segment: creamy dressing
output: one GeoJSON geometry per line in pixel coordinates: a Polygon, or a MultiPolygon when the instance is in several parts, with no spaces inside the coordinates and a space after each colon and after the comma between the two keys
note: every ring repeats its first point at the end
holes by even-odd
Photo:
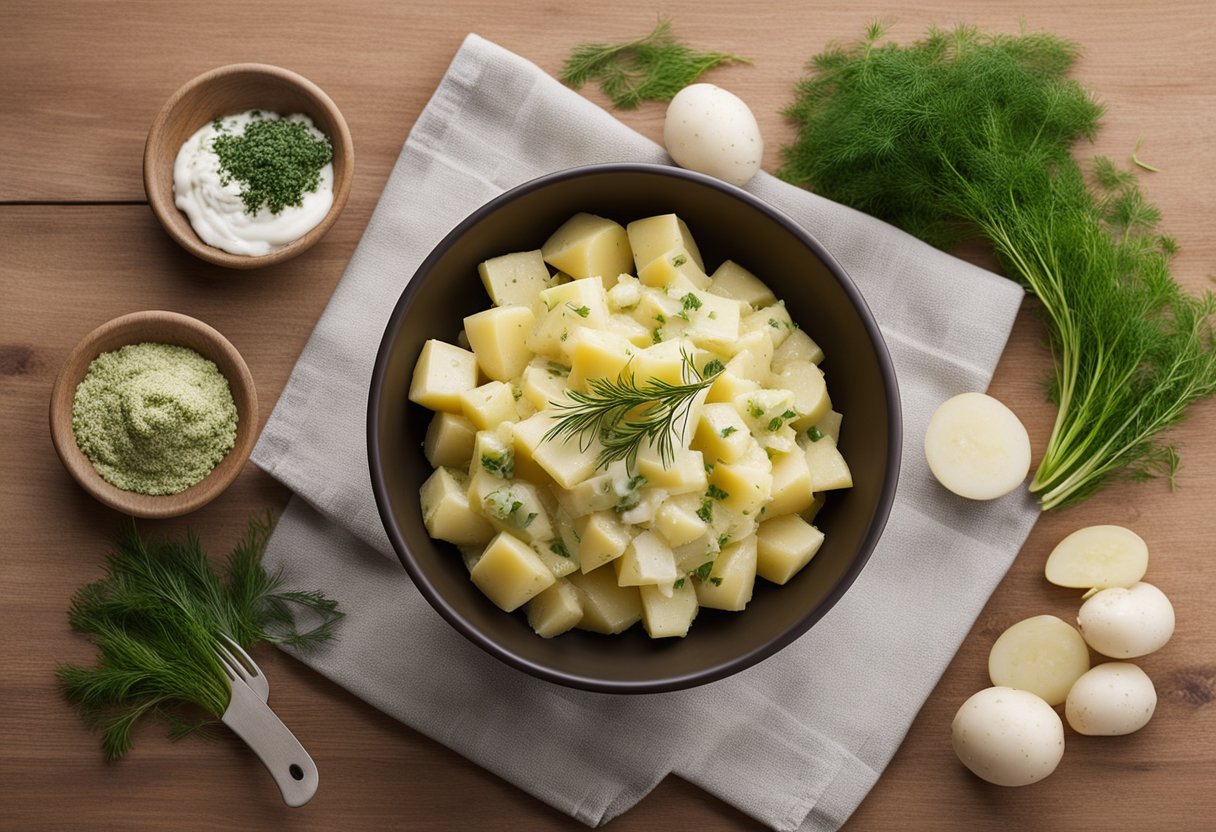
{"type": "MultiPolygon", "coordinates": [[[[260,112],[260,119],[273,120],[285,117],[263,110],[252,110],[220,118],[223,130],[216,130],[214,122],[209,122],[190,137],[181,147],[174,165],[175,205],[187,215],[194,230],[205,243],[233,254],[259,256],[282,248],[303,236],[323,220],[333,203],[333,162],[320,169],[318,189],[303,195],[301,206],[288,206],[276,214],[263,204],[255,214],[248,214],[241,198],[242,183],[231,178],[227,184],[222,184],[219,157],[212,148],[212,140],[220,134],[243,135],[246,127],[260,112]]],[[[294,114],[284,118],[305,124],[317,138],[326,138],[306,115],[294,114]]]]}

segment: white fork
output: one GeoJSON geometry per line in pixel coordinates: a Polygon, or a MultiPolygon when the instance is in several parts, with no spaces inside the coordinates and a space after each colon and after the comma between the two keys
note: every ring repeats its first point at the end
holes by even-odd
{"type": "Polygon", "coordinates": [[[231,696],[229,705],[221,720],[244,740],[266,767],[280,789],[284,802],[291,807],[303,806],[315,795],[319,778],[315,764],[304,748],[267,705],[269,685],[264,674],[248,654],[231,638],[222,635],[223,642],[216,643],[216,652],[231,684],[231,696]]]}

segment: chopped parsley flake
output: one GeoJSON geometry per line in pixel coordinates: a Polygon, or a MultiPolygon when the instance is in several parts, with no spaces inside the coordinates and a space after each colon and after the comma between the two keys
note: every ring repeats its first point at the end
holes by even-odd
{"type": "Polygon", "coordinates": [[[702,308],[702,302],[699,297],[690,292],[681,298],[684,311],[685,310],[696,310],[702,308]]]}
{"type": "Polygon", "coordinates": [[[682,266],[686,264],[687,258],[683,255],[678,255],[672,259],[672,266],[677,268],[682,266]]]}
{"type": "Polygon", "coordinates": [[[710,484],[706,494],[707,497],[719,500],[724,500],[729,497],[729,493],[715,485],[710,484]]]}
{"type": "Polygon", "coordinates": [[[571,371],[571,367],[554,361],[549,361],[547,364],[549,374],[554,377],[568,375],[571,371]]]}
{"type": "Polygon", "coordinates": [[[782,418],[779,416],[777,417],[773,417],[769,422],[766,429],[770,432],[778,431],[784,423],[782,418]]]}
{"type": "Polygon", "coordinates": [[[655,319],[658,323],[662,324],[666,324],[666,318],[664,314],[660,313],[655,315],[655,319]]]}
{"type": "Polygon", "coordinates": [[[817,442],[825,436],[822,431],[816,426],[812,426],[808,431],[807,434],[812,442],[817,442]]]}
{"type": "Polygon", "coordinates": [[[571,557],[571,556],[563,540],[558,539],[551,542],[549,547],[550,551],[559,556],[567,559],[571,557]]]}
{"type": "Polygon", "coordinates": [[[729,425],[720,430],[720,436],[725,439],[735,432],[737,432],[737,428],[733,425],[729,425]]]}
{"type": "Polygon", "coordinates": [[[703,465],[708,476],[712,474],[716,463],[708,462],[703,465]]]}
{"type": "Polygon", "coordinates": [[[686,579],[682,577],[675,581],[673,585],[673,589],[681,589],[684,587],[686,579]]]}
{"type": "Polygon", "coordinates": [[[772,328],[779,329],[781,324],[774,318],[769,318],[768,323],[772,328]]]}
{"type": "Polygon", "coordinates": [[[663,340],[661,328],[655,328],[652,333],[652,342],[656,344],[662,342],[663,340]]]}
{"type": "Polygon", "coordinates": [[[700,507],[695,514],[704,522],[708,524],[708,523],[712,522],[712,516],[713,504],[711,499],[707,497],[702,500],[700,507]]]}
{"type": "Polygon", "coordinates": [[[753,399],[748,401],[748,413],[754,418],[760,418],[765,414],[765,409],[757,402],[753,399]]]}
{"type": "Polygon", "coordinates": [[[716,586],[721,586],[723,579],[717,576],[709,578],[710,583],[716,586]]]}
{"type": "Polygon", "coordinates": [[[707,378],[724,371],[725,366],[721,360],[715,358],[706,364],[703,369],[703,377],[707,378]]]}
{"type": "Polygon", "coordinates": [[[707,561],[695,570],[695,574],[698,579],[703,582],[708,579],[710,573],[713,567],[713,561],[707,561]]]}
{"type": "Polygon", "coordinates": [[[500,478],[509,479],[514,476],[514,462],[513,453],[509,452],[503,456],[496,456],[488,454],[484,454],[481,458],[481,464],[484,469],[490,473],[500,478]]]}
{"type": "Polygon", "coordinates": [[[519,524],[519,529],[527,529],[536,518],[539,514],[535,512],[533,512],[528,514],[526,518],[519,524]]]}
{"type": "Polygon", "coordinates": [[[717,314],[715,310],[711,310],[708,314],[707,317],[712,320],[716,320],[717,318],[717,314]]]}
{"type": "Polygon", "coordinates": [[[577,307],[572,303],[567,303],[567,307],[576,314],[583,318],[587,318],[592,310],[586,305],[577,307]]]}
{"type": "Polygon", "coordinates": [[[729,543],[731,539],[731,535],[729,533],[720,535],[717,541],[719,549],[725,548],[729,543]]]}

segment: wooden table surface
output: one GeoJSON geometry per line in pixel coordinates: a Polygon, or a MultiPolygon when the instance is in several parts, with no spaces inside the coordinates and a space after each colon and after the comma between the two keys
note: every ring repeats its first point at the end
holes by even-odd
{"type": "MultiPolygon", "coordinates": [[[[358,700],[272,648],[257,653],[274,684],[274,707],[312,753],[323,775],[318,796],[304,810],[285,810],[257,760],[232,735],[171,745],[156,727],[138,731],[135,750],[120,763],[103,763],[96,740],[57,695],[52,670],[58,661],[91,661],[92,649],[68,629],[64,610],[77,585],[97,577],[105,549],[121,520],[74,485],[52,452],[45,412],[54,376],[74,343],[94,326],[129,311],[162,307],[198,316],[224,332],[244,354],[258,385],[265,419],[357,242],[401,144],[466,32],[473,30],[555,72],[576,43],[638,37],[666,13],[689,43],[754,57],[755,65],[724,68],[708,77],[748,100],[766,137],[765,169],[773,170],[793,129],[779,115],[807,58],[833,39],[856,37],[872,19],[897,15],[892,34],[906,40],[932,23],[970,22],[995,29],[1045,28],[1079,41],[1086,48],[1077,73],[1109,107],[1097,149],[1125,160],[1142,134],[1142,156],[1162,169],[1144,180],[1182,246],[1174,273],[1192,290],[1210,287],[1216,255],[1216,49],[1216,4],[1203,0],[1165,4],[1103,0],[947,3],[862,0],[830,6],[786,0],[739,4],[618,0],[610,9],[575,3],[353,0],[342,3],[218,0],[202,3],[6,1],[0,46],[0,512],[4,566],[0,586],[5,634],[0,640],[0,826],[15,829],[574,829],[576,823],[358,700]],[[145,134],[155,112],[180,84],[208,68],[250,59],[294,68],[326,89],[346,114],[356,144],[357,174],[345,214],[321,244],[298,260],[261,273],[228,273],[190,258],[163,233],[144,202],[140,163],[145,134]]],[[[1209,402],[1175,433],[1184,461],[1174,494],[1163,483],[1117,485],[1081,507],[1045,515],[921,712],[900,750],[847,829],[908,830],[1214,828],[1216,813],[1216,621],[1211,534],[1216,475],[1216,403],[1209,402]],[[993,639],[1006,625],[1038,613],[1075,616],[1077,593],[1053,588],[1042,579],[1043,559],[1060,538],[1080,526],[1108,522],[1128,524],[1148,541],[1152,555],[1147,578],[1167,591],[1177,609],[1178,629],[1168,647],[1142,661],[1160,693],[1156,717],[1143,731],[1125,738],[1067,737],[1067,752],[1055,776],[1032,788],[1000,790],[971,777],[950,753],[949,724],[960,702],[987,683],[985,659],[993,639]]],[[[1041,328],[1026,304],[991,389],[1023,418],[1040,454],[1053,416],[1041,386],[1049,365],[1041,328]]],[[[214,553],[226,551],[253,512],[285,505],[287,491],[250,464],[224,496],[187,519],[142,525],[151,532],[198,529],[214,553]]],[[[671,777],[613,825],[614,829],[757,829],[748,817],[671,777]]],[[[662,105],[648,105],[619,117],[653,139],[661,136],[662,105]]]]}

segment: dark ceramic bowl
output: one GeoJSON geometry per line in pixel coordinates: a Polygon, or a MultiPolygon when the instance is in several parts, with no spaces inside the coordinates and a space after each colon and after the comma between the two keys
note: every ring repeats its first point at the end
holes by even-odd
{"type": "Polygon", "coordinates": [[[436,610],[467,638],[508,664],[551,682],[608,693],[647,693],[681,689],[721,679],[773,655],[807,631],[841,598],[863,568],[886,522],[895,490],[901,448],[901,418],[895,375],[877,326],[853,282],[815,239],[782,214],[743,191],[712,178],[669,167],[644,165],[603,165],[563,171],[520,185],[479,209],[447,235],[417,270],[390,317],[376,361],[369,399],[368,440],[373,488],[387,535],[415,584],[436,610]],[[575,630],[549,640],[533,634],[521,610],[509,615],[496,607],[472,584],[457,548],[428,538],[421,516],[418,490],[432,471],[420,447],[432,413],[406,400],[414,365],[427,338],[454,342],[464,317],[490,305],[477,273],[478,262],[504,253],[539,248],[553,229],[581,210],[624,222],[673,211],[687,222],[711,272],[724,259],[733,259],[766,280],[797,322],[826,350],[824,366],[835,408],[845,415],[840,446],[852,469],[855,488],[833,493],[816,520],[827,539],[809,566],[783,587],[758,580],[752,601],[741,614],[702,609],[685,639],[650,640],[639,625],[616,637],[575,630]]]}

